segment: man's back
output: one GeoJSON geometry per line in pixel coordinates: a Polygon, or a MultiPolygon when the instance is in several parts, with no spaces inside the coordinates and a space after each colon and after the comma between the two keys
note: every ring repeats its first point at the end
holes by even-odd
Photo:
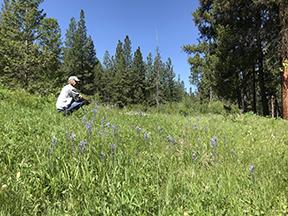
{"type": "Polygon", "coordinates": [[[73,99],[76,99],[79,95],[79,94],[76,89],[76,88],[69,84],[65,86],[64,86],[61,91],[60,95],[59,95],[56,103],[56,107],[58,110],[62,110],[67,108],[72,103],[73,99]]]}

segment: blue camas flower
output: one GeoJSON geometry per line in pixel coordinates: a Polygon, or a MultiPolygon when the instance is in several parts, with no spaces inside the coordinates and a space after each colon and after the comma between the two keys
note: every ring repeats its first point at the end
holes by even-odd
{"type": "Polygon", "coordinates": [[[89,122],[85,124],[85,127],[88,133],[89,134],[93,133],[92,132],[93,127],[91,122],[89,122]]]}
{"type": "Polygon", "coordinates": [[[192,155],[192,159],[194,162],[197,158],[197,153],[193,152],[192,155]]]}
{"type": "Polygon", "coordinates": [[[114,154],[116,150],[117,146],[116,144],[111,144],[110,149],[111,147],[111,152],[114,154]]]}
{"type": "Polygon", "coordinates": [[[80,140],[79,147],[80,151],[83,152],[84,151],[87,144],[87,141],[86,140],[82,140],[81,142],[80,140]]]}
{"type": "Polygon", "coordinates": [[[212,148],[216,148],[217,146],[217,137],[215,136],[213,136],[210,141],[210,144],[212,148]]]}
{"type": "Polygon", "coordinates": [[[146,140],[146,141],[150,139],[150,134],[147,132],[145,132],[144,135],[144,140],[146,140]]]}
{"type": "Polygon", "coordinates": [[[136,131],[139,135],[142,130],[141,128],[137,126],[136,129],[136,131]]]}
{"type": "Polygon", "coordinates": [[[168,135],[167,138],[168,142],[172,144],[176,144],[176,140],[174,139],[175,138],[170,135],[168,135]]]}
{"type": "Polygon", "coordinates": [[[51,146],[53,146],[54,147],[57,143],[57,139],[54,135],[51,140],[51,146]]]}
{"type": "Polygon", "coordinates": [[[76,140],[76,135],[73,131],[70,135],[70,140],[73,142],[77,141],[76,140]]]}
{"type": "Polygon", "coordinates": [[[255,167],[252,163],[249,168],[250,174],[253,174],[255,171],[255,167]]]}

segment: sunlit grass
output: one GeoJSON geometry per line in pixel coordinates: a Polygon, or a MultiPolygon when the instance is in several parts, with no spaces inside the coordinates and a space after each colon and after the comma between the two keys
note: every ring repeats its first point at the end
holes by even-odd
{"type": "Polygon", "coordinates": [[[287,204],[288,185],[287,122],[259,117],[251,114],[224,116],[217,115],[183,116],[177,114],[151,113],[144,114],[92,104],[67,117],[55,111],[54,97],[42,98],[28,95],[22,92],[13,92],[1,89],[0,94],[0,111],[1,115],[0,134],[0,215],[172,215],[284,215],[288,213],[287,204]]]}

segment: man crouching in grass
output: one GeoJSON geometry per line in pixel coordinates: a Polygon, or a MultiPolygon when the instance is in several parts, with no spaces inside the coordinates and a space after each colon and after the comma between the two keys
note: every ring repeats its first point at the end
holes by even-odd
{"type": "Polygon", "coordinates": [[[59,95],[56,103],[56,107],[59,113],[60,112],[64,112],[65,115],[68,115],[77,110],[81,107],[86,104],[89,104],[89,102],[82,97],[79,93],[77,89],[75,88],[78,83],[80,80],[75,76],[70,76],[68,79],[68,84],[62,88],[60,95],[59,95]]]}

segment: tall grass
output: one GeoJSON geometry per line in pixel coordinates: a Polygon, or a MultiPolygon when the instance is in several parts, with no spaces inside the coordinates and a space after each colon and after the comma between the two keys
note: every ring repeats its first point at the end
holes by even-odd
{"type": "Polygon", "coordinates": [[[281,120],[264,118],[249,114],[226,116],[211,114],[193,116],[189,115],[133,112],[124,110],[119,110],[95,104],[80,110],[67,117],[55,111],[53,97],[44,98],[32,96],[25,93],[0,89],[0,111],[1,115],[0,134],[0,215],[284,215],[288,213],[287,203],[288,199],[288,156],[287,123],[281,120]]]}

